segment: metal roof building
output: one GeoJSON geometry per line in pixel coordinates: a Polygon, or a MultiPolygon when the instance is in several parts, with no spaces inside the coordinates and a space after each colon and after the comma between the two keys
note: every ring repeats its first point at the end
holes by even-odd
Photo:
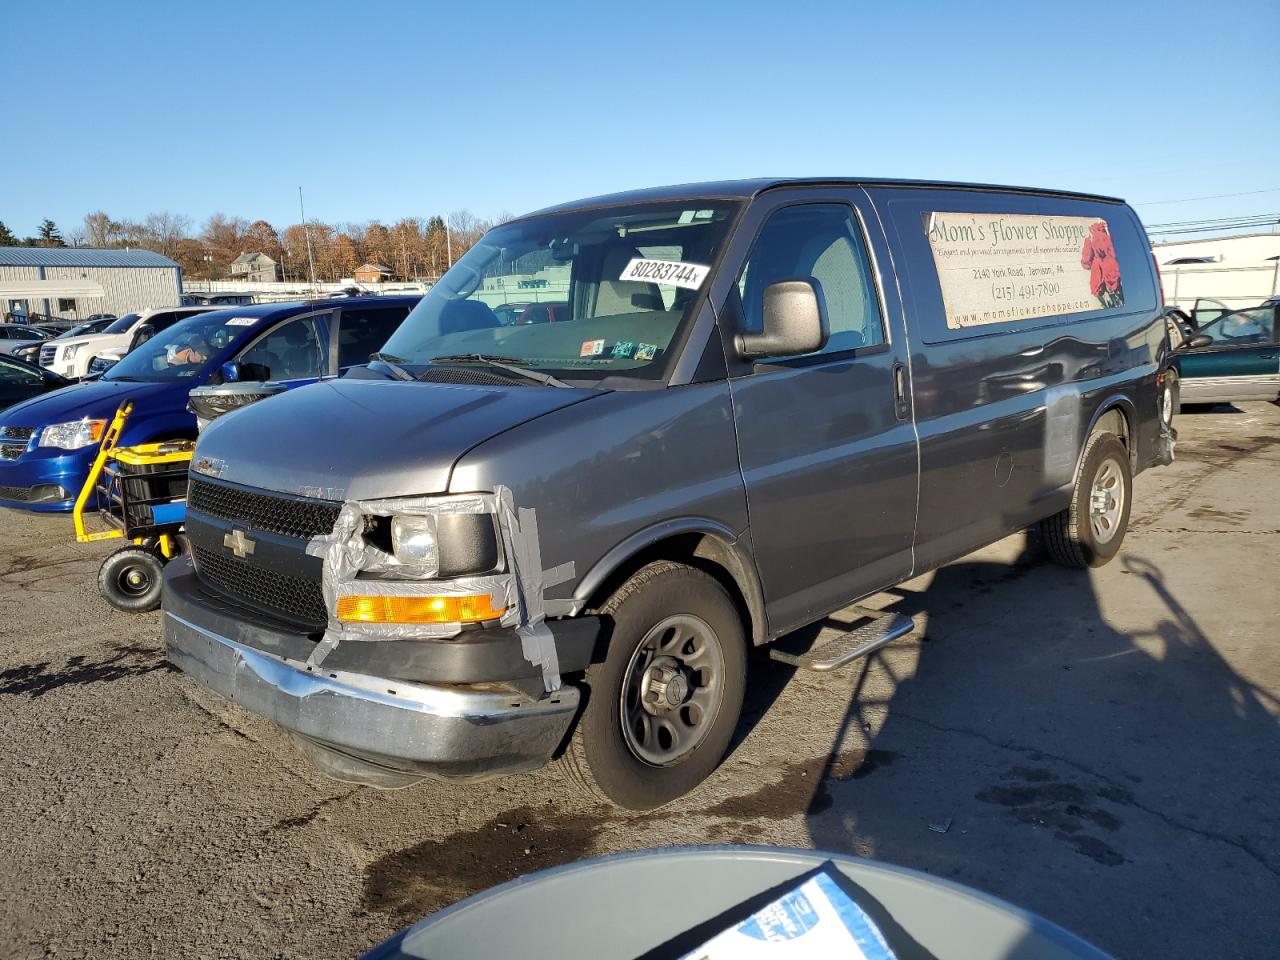
{"type": "Polygon", "coordinates": [[[51,319],[75,320],[101,313],[123,314],[148,308],[181,304],[182,270],[175,261],[151,251],[123,249],[19,247],[0,247],[0,312],[5,320],[17,321],[51,319]]]}

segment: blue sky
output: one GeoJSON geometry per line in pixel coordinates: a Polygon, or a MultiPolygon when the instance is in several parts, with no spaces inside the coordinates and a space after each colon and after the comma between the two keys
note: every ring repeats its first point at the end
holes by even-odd
{"type": "Polygon", "coordinates": [[[297,221],[297,186],[305,187],[308,216],[336,223],[429,214],[465,207],[482,217],[635,186],[746,176],[845,174],[975,180],[1082,189],[1124,196],[1134,203],[1269,190],[1264,193],[1137,208],[1147,223],[1280,211],[1280,134],[1276,38],[1280,37],[1280,4],[1273,0],[1076,3],[666,3],[482,2],[460,3],[28,3],[0,0],[0,90],[0,221],[25,236],[47,215],[68,232],[95,208],[125,219],[167,209],[200,221],[218,211],[285,225],[297,221]]]}

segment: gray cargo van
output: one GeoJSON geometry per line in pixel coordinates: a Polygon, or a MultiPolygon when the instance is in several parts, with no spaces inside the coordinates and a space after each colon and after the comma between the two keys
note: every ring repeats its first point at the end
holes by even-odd
{"type": "MultiPolygon", "coordinates": [[[[749,650],[1023,528],[1039,523],[1050,557],[1070,567],[1098,566],[1115,555],[1126,530],[1136,472],[1172,460],[1169,346],[1149,243],[1135,213],[1120,200],[1062,192],[924,182],[839,179],[723,182],[644,190],[558,206],[495,227],[436,284],[371,363],[345,378],[295,390],[217,421],[199,438],[186,510],[191,553],[166,567],[163,623],[170,660],[202,684],[285,727],[303,751],[333,777],[391,788],[425,777],[486,778],[560,760],[571,781],[626,808],[654,808],[692,789],[715,769],[731,741],[746,687],[749,650]],[[539,322],[503,325],[494,309],[514,299],[558,305],[539,322]]],[[[912,630],[906,616],[870,611],[861,627],[804,655],[778,654],[801,669],[832,670],[912,630]]]]}

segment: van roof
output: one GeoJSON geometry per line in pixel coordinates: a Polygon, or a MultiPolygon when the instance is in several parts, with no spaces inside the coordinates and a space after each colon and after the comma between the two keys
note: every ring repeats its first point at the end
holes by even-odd
{"type": "Polygon", "coordinates": [[[592,197],[552,206],[533,212],[527,216],[640,202],[678,201],[688,199],[750,199],[768,190],[787,187],[851,186],[917,188],[943,188],[1075,198],[1114,203],[1124,203],[1119,198],[1073,191],[975,183],[883,178],[835,177],[807,177],[803,178],[763,178],[702,182],[647,188],[592,197]]]}

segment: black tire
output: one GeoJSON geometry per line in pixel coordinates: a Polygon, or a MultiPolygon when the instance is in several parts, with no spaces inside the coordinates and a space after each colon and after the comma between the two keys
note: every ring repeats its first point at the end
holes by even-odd
{"type": "Polygon", "coordinates": [[[585,680],[586,704],[562,761],[563,772],[586,794],[634,811],[657,808],[691,791],[715,770],[727,750],[740,716],[746,682],[747,644],[743,623],[736,605],[724,587],[709,574],[682,564],[662,560],[643,567],[620,587],[599,612],[613,625],[606,659],[588,670],[585,680]],[[671,696],[674,707],[646,685],[663,661],[674,660],[687,677],[671,696]],[[681,747],[676,736],[688,739],[687,751],[664,764],[643,758],[640,752],[673,753],[681,747]],[[657,715],[639,700],[658,696],[657,715]],[[694,669],[681,659],[687,650],[701,667],[694,669]],[[632,731],[624,729],[624,716],[633,716],[632,731]],[[687,643],[679,638],[684,628],[691,630],[687,643]],[[642,651],[657,643],[652,654],[642,651]]]}
{"type": "Polygon", "coordinates": [[[154,553],[136,545],[117,550],[106,557],[100,568],[98,583],[101,594],[116,609],[127,612],[145,612],[157,609],[160,605],[162,577],[164,561],[154,553]]]}
{"type": "Polygon", "coordinates": [[[1041,536],[1050,559],[1061,565],[1076,568],[1099,567],[1111,560],[1118,552],[1126,531],[1132,503],[1133,484],[1128,452],[1122,441],[1112,433],[1098,433],[1091,436],[1085,448],[1070,506],[1065,510],[1040,522],[1041,536]],[[1115,516],[1105,515],[1111,533],[1104,538],[1095,534],[1095,517],[1091,510],[1095,484],[1104,470],[1108,471],[1103,483],[1113,478],[1121,500],[1115,516]]]}

